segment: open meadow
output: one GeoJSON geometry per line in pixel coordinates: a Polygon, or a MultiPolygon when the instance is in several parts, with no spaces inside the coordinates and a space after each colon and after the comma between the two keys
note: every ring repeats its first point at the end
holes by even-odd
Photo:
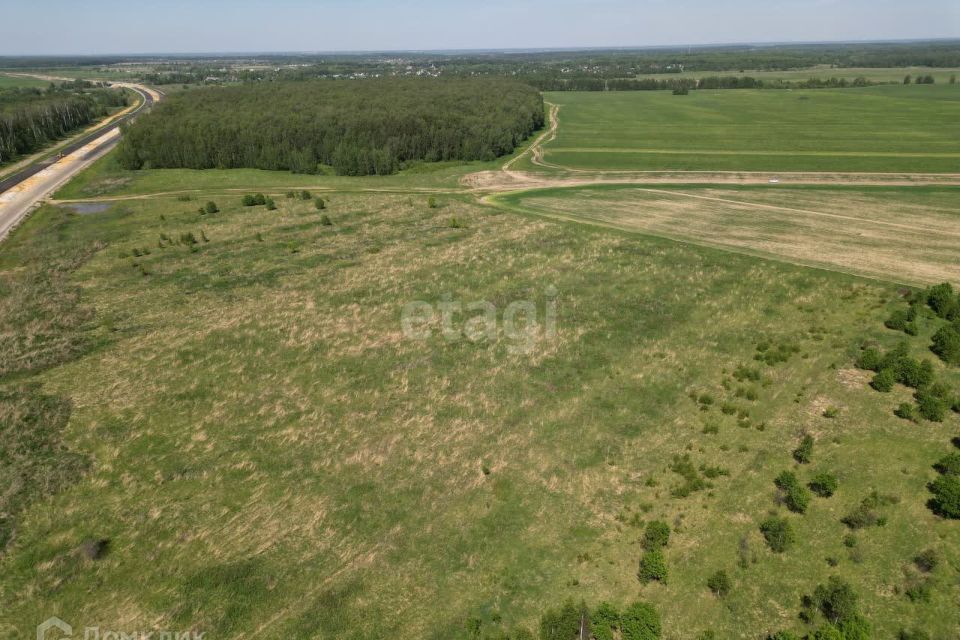
{"type": "Polygon", "coordinates": [[[543,129],[543,167],[537,142],[508,160],[424,162],[414,158],[390,176],[345,177],[321,165],[314,176],[254,169],[124,169],[113,153],[74,178],[0,246],[0,441],[11,491],[0,501],[0,637],[22,637],[49,615],[111,629],[187,629],[218,638],[554,640],[545,621],[558,606],[651,604],[663,622],[661,634],[629,636],[624,627],[606,637],[595,615],[596,639],[759,640],[780,630],[811,634],[829,621],[869,626],[874,640],[921,629],[933,640],[960,638],[960,530],[931,499],[930,482],[952,474],[933,465],[958,451],[960,368],[929,349],[960,298],[923,289],[945,281],[960,285],[959,187],[642,184],[598,184],[615,171],[734,171],[959,172],[960,90],[945,85],[804,91],[725,91],[546,94],[560,109],[556,140],[543,129]],[[803,599],[839,575],[858,595],[843,619],[803,599]],[[513,177],[515,190],[471,186],[480,171],[513,177]],[[410,331],[412,306],[433,310],[410,331]]]}

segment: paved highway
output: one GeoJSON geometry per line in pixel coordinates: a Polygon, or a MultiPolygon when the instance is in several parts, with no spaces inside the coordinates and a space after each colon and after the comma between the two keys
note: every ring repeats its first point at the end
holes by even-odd
{"type": "Polygon", "coordinates": [[[119,125],[134,117],[142,110],[148,108],[161,97],[159,93],[145,86],[125,83],[114,83],[113,86],[133,89],[144,98],[138,108],[98,130],[70,143],[60,150],[60,156],[33,164],[0,181],[0,240],[6,237],[12,229],[47,197],[81,171],[108,152],[118,141],[120,136],[119,125]]]}

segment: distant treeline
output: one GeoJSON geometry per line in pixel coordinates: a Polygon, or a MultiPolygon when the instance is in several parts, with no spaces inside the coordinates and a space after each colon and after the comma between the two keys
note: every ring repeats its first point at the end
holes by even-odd
{"type": "Polygon", "coordinates": [[[488,78],[480,79],[393,79],[340,81],[281,82],[205,88],[172,95],[127,130],[116,157],[124,168],[253,168],[314,173],[329,165],[340,175],[385,175],[416,161],[489,160],[512,152],[518,144],[544,124],[543,101],[537,90],[514,80],[488,78]]]}
{"type": "Polygon", "coordinates": [[[108,114],[110,109],[126,105],[128,98],[124,92],[104,89],[89,89],[88,82],[51,87],[47,90],[17,88],[0,90],[0,164],[8,162],[20,155],[31,153],[79,128],[87,125],[108,114]]]}
{"type": "MultiPolygon", "coordinates": [[[[668,78],[606,79],[583,77],[574,78],[526,79],[530,84],[543,91],[639,91],[729,89],[807,89],[830,88],[863,87],[889,83],[872,82],[861,76],[852,80],[844,78],[813,78],[795,81],[775,80],[763,80],[748,76],[711,76],[698,79],[692,78],[668,78]]],[[[928,76],[931,85],[934,78],[928,76]]]]}

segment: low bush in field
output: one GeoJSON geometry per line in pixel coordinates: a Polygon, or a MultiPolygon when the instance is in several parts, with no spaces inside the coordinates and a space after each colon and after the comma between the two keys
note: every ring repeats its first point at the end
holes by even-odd
{"type": "Polygon", "coordinates": [[[798,463],[805,464],[810,463],[812,459],[813,448],[815,443],[814,439],[811,435],[807,434],[802,438],[800,445],[793,451],[793,457],[798,463]]]}
{"type": "Polygon", "coordinates": [[[833,496],[838,487],[838,482],[836,477],[832,474],[826,472],[822,472],[815,475],[808,484],[809,488],[817,495],[824,498],[833,496]]]}
{"type": "Polygon", "coordinates": [[[796,541],[796,535],[790,523],[786,518],[776,517],[771,517],[760,523],[760,530],[771,550],[777,553],[781,553],[787,551],[796,541]]]}

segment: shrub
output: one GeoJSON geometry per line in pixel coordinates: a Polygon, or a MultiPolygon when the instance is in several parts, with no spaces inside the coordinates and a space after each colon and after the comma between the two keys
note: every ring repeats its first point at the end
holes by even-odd
{"type": "Polygon", "coordinates": [[[934,464],[934,468],[940,473],[946,475],[951,475],[960,476],[960,453],[951,453],[934,464]]]}
{"type": "Polygon", "coordinates": [[[859,617],[858,608],[858,596],[847,582],[836,576],[831,576],[826,585],[818,585],[814,592],[812,599],[813,605],[820,610],[826,619],[835,624],[854,620],[859,617]]]}
{"type": "Polygon", "coordinates": [[[302,190],[299,195],[300,199],[305,201],[307,200],[311,200],[313,197],[310,191],[306,190],[302,190]]]}
{"type": "Polygon", "coordinates": [[[212,201],[208,201],[204,207],[204,211],[209,214],[214,214],[219,212],[219,209],[216,203],[212,201]]]}
{"type": "Polygon", "coordinates": [[[316,198],[315,201],[315,206],[317,210],[325,210],[326,208],[326,203],[324,199],[322,198],[316,198]]]}
{"type": "Polygon", "coordinates": [[[602,602],[596,609],[591,616],[591,623],[594,640],[614,640],[615,636],[614,633],[620,626],[620,614],[614,606],[606,602],[602,602]]]}
{"type": "Polygon", "coordinates": [[[850,528],[855,530],[865,528],[871,526],[881,526],[885,524],[885,520],[877,510],[880,507],[895,503],[898,500],[894,497],[882,496],[875,491],[861,501],[857,508],[840,520],[850,528]]]}
{"type": "Polygon", "coordinates": [[[940,558],[938,553],[933,549],[926,549],[915,556],[914,563],[920,571],[927,573],[934,571],[940,563],[940,558]]]}
{"type": "Polygon", "coordinates": [[[886,393],[891,392],[897,380],[896,372],[893,369],[887,368],[879,371],[874,377],[870,384],[872,388],[879,392],[886,393]]]}
{"type": "Polygon", "coordinates": [[[879,350],[872,348],[868,348],[861,353],[856,363],[857,367],[864,370],[879,371],[883,357],[879,350]]]}
{"type": "Polygon", "coordinates": [[[265,195],[261,193],[257,193],[254,197],[254,205],[261,206],[266,204],[266,199],[265,195]]]}
{"type": "Polygon", "coordinates": [[[817,495],[824,498],[831,497],[835,492],[838,486],[838,481],[834,475],[826,472],[822,472],[817,474],[813,477],[808,485],[811,490],[817,495]]]}
{"type": "Polygon", "coordinates": [[[812,634],[808,636],[809,640],[845,640],[843,635],[839,628],[830,623],[824,623],[812,634]]]}
{"type": "Polygon", "coordinates": [[[833,419],[837,418],[840,413],[840,409],[836,407],[830,406],[822,414],[824,418],[833,419]]]}
{"type": "Polygon", "coordinates": [[[266,201],[266,210],[272,210],[270,211],[278,209],[273,199],[269,197],[266,201]]]}
{"type": "Polygon", "coordinates": [[[941,318],[950,318],[956,314],[958,302],[951,283],[944,283],[930,288],[927,292],[927,303],[934,312],[941,318]]]}
{"type": "Polygon", "coordinates": [[[947,411],[950,405],[935,389],[925,388],[915,392],[915,397],[919,414],[924,418],[932,422],[943,422],[946,416],[947,411]]]}
{"type": "Polygon", "coordinates": [[[540,625],[540,640],[569,640],[579,635],[581,616],[581,610],[571,601],[567,601],[560,609],[556,610],[551,609],[545,612],[541,618],[540,625]]]}
{"type": "Polygon", "coordinates": [[[732,586],[731,581],[727,573],[723,570],[718,570],[708,578],[706,583],[709,589],[718,597],[725,597],[731,590],[732,586]]]}
{"type": "Polygon", "coordinates": [[[931,640],[930,635],[924,631],[915,629],[911,630],[902,629],[897,636],[897,640],[931,640]]]}
{"type": "Polygon", "coordinates": [[[815,442],[812,436],[807,433],[803,438],[799,446],[793,452],[793,457],[798,463],[805,464],[809,463],[812,459],[813,447],[815,442]]]}
{"type": "Polygon", "coordinates": [[[647,525],[644,535],[643,546],[645,550],[654,550],[666,547],[669,541],[670,531],[670,527],[665,522],[654,520],[647,525]]]}
{"type": "Polygon", "coordinates": [[[901,403],[894,411],[894,413],[897,417],[914,422],[919,422],[919,417],[917,411],[914,405],[909,403],[901,403]]]}
{"type": "Polygon", "coordinates": [[[297,193],[294,191],[288,191],[286,194],[286,198],[290,199],[294,199],[297,197],[297,193]]]}
{"type": "Polygon", "coordinates": [[[432,209],[436,209],[439,206],[436,198],[432,196],[429,196],[427,204],[428,204],[428,208],[432,209]]]}
{"type": "Polygon", "coordinates": [[[666,562],[663,554],[660,549],[654,549],[645,552],[640,560],[638,576],[642,582],[647,583],[653,581],[665,582],[667,577],[667,571],[666,562]]]}
{"type": "Polygon", "coordinates": [[[945,362],[952,365],[960,366],[960,329],[956,323],[939,328],[932,338],[931,351],[941,358],[945,362]]]}
{"type": "Polygon", "coordinates": [[[780,487],[783,493],[783,503],[792,511],[798,513],[804,513],[809,505],[810,497],[810,492],[804,487],[797,482],[796,477],[791,474],[793,477],[791,482],[780,487]]]}
{"type": "Polygon", "coordinates": [[[801,640],[799,636],[791,632],[785,631],[781,631],[767,636],[767,640],[801,640]]]}
{"type": "Polygon", "coordinates": [[[761,378],[761,373],[759,369],[748,367],[741,364],[736,369],[733,374],[734,378],[741,382],[747,381],[758,382],[761,378]]]}
{"type": "Polygon", "coordinates": [[[918,361],[911,358],[905,357],[898,360],[897,376],[898,382],[910,388],[919,389],[933,382],[934,370],[932,363],[928,360],[918,361]]]}
{"type": "Polygon", "coordinates": [[[921,581],[909,585],[905,590],[905,594],[911,602],[929,602],[932,594],[932,589],[930,584],[925,581],[921,581]]]}
{"type": "Polygon", "coordinates": [[[933,497],[930,501],[929,505],[932,510],[939,515],[952,519],[960,519],[960,476],[954,475],[943,475],[929,485],[929,490],[933,493],[933,497]]]}
{"type": "Polygon", "coordinates": [[[788,520],[784,518],[775,517],[771,517],[760,523],[760,530],[771,550],[777,553],[781,553],[787,551],[796,541],[796,535],[788,520]]]}
{"type": "Polygon", "coordinates": [[[256,202],[254,196],[249,194],[243,196],[242,205],[246,207],[250,207],[255,206],[256,202]]]}
{"type": "Polygon", "coordinates": [[[320,224],[323,226],[332,226],[333,224],[332,220],[331,219],[328,215],[325,214],[321,216],[320,220],[320,224]]]}
{"type": "Polygon", "coordinates": [[[661,637],[662,629],[659,614],[653,606],[642,602],[637,602],[627,607],[621,617],[621,640],[657,640],[661,637]]]}
{"type": "Polygon", "coordinates": [[[899,331],[905,331],[909,323],[908,312],[907,310],[896,310],[884,324],[889,329],[899,331]]]}

